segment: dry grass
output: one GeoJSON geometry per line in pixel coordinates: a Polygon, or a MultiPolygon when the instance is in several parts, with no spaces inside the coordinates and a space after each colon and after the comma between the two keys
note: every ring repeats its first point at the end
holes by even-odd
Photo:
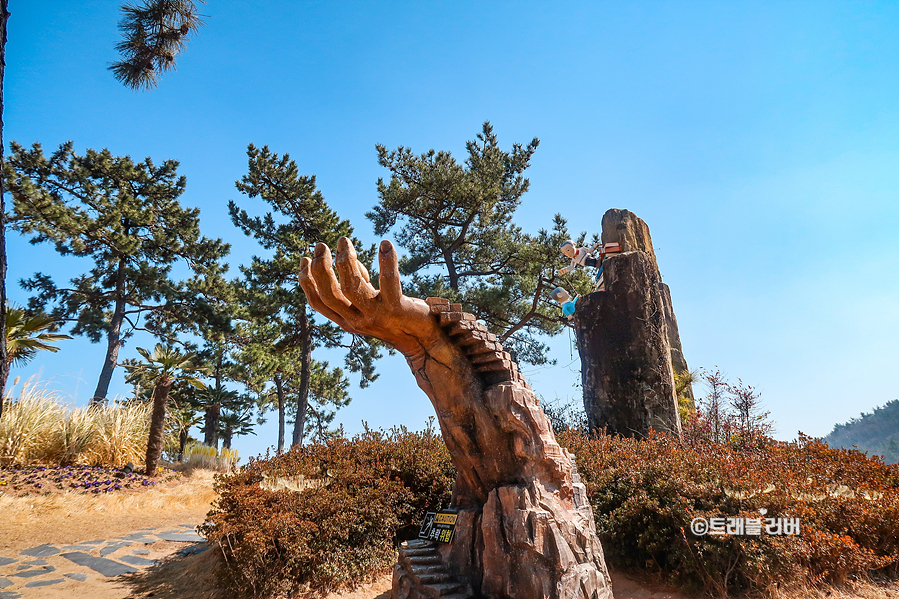
{"type": "Polygon", "coordinates": [[[189,470],[196,468],[214,470],[221,472],[229,472],[236,468],[239,458],[237,450],[223,447],[219,452],[215,447],[194,444],[187,447],[184,453],[182,465],[189,470]]]}
{"type": "Polygon", "coordinates": [[[202,553],[182,558],[172,556],[161,564],[136,573],[122,576],[121,581],[130,592],[128,597],[152,597],[156,599],[233,599],[233,594],[221,588],[217,584],[215,571],[222,565],[221,553],[214,547],[202,553]]]}
{"type": "Polygon", "coordinates": [[[827,586],[820,588],[791,589],[787,590],[772,590],[768,596],[772,599],[896,599],[899,595],[899,582],[862,580],[850,582],[841,585],[827,586]]]}
{"type": "Polygon", "coordinates": [[[22,385],[17,397],[7,399],[0,425],[0,465],[23,466],[35,463],[66,465],[75,464],[106,465],[123,465],[128,462],[138,464],[144,461],[149,430],[151,405],[141,403],[108,405],[85,408],[74,408],[63,403],[58,393],[47,388],[46,384],[31,378],[22,385]]]}
{"type": "Polygon", "coordinates": [[[92,495],[70,493],[17,497],[0,494],[0,552],[8,553],[43,543],[58,543],[71,544],[95,538],[103,538],[130,533],[139,528],[163,526],[202,521],[217,496],[212,488],[214,472],[205,470],[195,470],[187,475],[158,487],[137,493],[92,495]]]}

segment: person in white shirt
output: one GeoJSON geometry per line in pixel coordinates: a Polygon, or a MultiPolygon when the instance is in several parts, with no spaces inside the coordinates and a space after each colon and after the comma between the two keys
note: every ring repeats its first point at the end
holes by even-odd
{"type": "Polygon", "coordinates": [[[601,241],[590,247],[583,247],[577,248],[572,240],[566,240],[562,245],[560,249],[562,254],[571,259],[571,264],[559,270],[559,274],[563,275],[574,270],[579,266],[597,267],[602,259],[598,259],[592,255],[593,251],[598,247],[602,245],[601,241]]]}

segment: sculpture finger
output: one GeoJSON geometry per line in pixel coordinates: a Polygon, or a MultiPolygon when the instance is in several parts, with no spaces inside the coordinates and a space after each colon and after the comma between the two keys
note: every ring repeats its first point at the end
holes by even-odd
{"type": "Polygon", "coordinates": [[[356,320],[360,318],[361,314],[343,294],[334,272],[331,253],[327,245],[319,242],[315,249],[310,271],[317,287],[319,297],[326,306],[341,316],[352,326],[356,320]]]}
{"type": "Polygon", "coordinates": [[[377,296],[377,291],[371,286],[363,272],[366,268],[359,262],[357,254],[351,242],[345,237],[341,237],[337,245],[337,252],[335,262],[336,269],[339,277],[341,291],[355,306],[365,312],[372,308],[372,300],[377,296]]]}
{"type": "Polygon", "coordinates": [[[393,245],[390,241],[385,240],[381,242],[379,250],[379,283],[380,291],[384,304],[390,308],[398,308],[403,297],[398,266],[398,259],[396,251],[393,245]]]}
{"type": "Polygon", "coordinates": [[[362,262],[357,262],[357,266],[359,273],[367,283],[371,282],[370,274],[365,266],[362,262]]]}
{"type": "Polygon", "coordinates": [[[299,282],[309,303],[312,308],[348,332],[357,332],[342,316],[328,307],[321,299],[315,280],[311,275],[310,271],[312,260],[305,256],[301,261],[299,273],[299,282]]]}

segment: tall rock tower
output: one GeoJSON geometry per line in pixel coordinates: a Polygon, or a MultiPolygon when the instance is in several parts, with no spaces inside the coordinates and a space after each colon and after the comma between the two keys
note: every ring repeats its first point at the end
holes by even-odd
{"type": "MultiPolygon", "coordinates": [[[[578,299],[574,320],[581,363],[585,410],[591,427],[626,436],[646,436],[650,428],[680,433],[680,422],[674,374],[689,371],[682,350],[668,286],[662,282],[652,245],[649,229],[644,221],[628,210],[610,209],[602,216],[602,243],[618,242],[622,252],[605,257],[604,263],[605,291],[591,293],[578,299]]],[[[688,389],[688,395],[692,400],[692,391],[688,389]]]]}

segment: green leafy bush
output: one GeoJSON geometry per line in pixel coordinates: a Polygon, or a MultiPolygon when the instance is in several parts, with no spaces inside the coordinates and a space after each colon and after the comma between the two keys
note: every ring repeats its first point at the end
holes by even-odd
{"type": "Polygon", "coordinates": [[[364,581],[388,570],[395,561],[394,534],[400,528],[421,521],[426,511],[433,511],[448,504],[455,474],[444,442],[432,429],[417,433],[395,428],[388,433],[369,431],[350,440],[338,437],[323,444],[295,448],[283,455],[253,460],[238,473],[217,476],[216,489],[221,496],[202,528],[208,539],[221,545],[226,561],[225,578],[233,591],[260,596],[276,595],[319,595],[364,581]]]}
{"type": "Polygon", "coordinates": [[[896,577],[899,560],[899,468],[873,460],[856,451],[836,450],[805,436],[792,443],[771,441],[747,451],[731,444],[700,441],[686,443],[664,433],[642,440],[599,435],[591,439],[573,430],[561,433],[560,442],[575,453],[580,473],[586,484],[607,559],[617,567],[656,570],[681,586],[702,588],[720,597],[732,592],[766,592],[778,587],[836,582],[878,571],[896,577]],[[690,528],[693,518],[799,518],[799,535],[695,535],[690,528]]]}

